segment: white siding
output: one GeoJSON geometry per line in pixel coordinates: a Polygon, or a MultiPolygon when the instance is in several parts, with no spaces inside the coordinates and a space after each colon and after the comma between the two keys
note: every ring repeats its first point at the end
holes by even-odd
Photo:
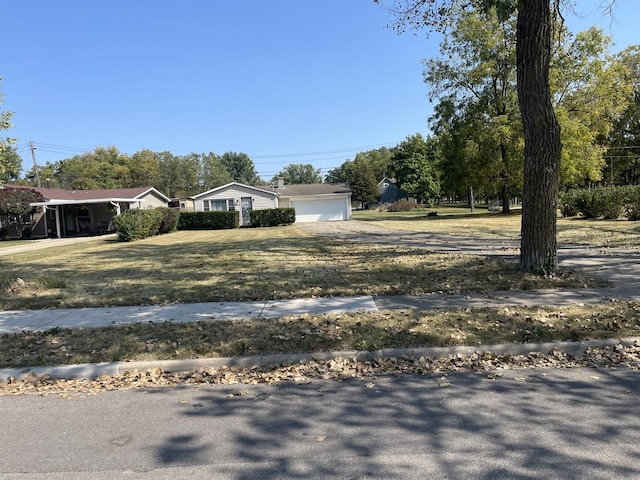
{"type": "MultiPolygon", "coordinates": [[[[278,205],[277,197],[267,192],[263,192],[248,188],[243,188],[239,185],[232,185],[227,188],[221,189],[206,195],[198,197],[194,202],[195,211],[204,211],[204,201],[215,200],[232,200],[236,211],[240,211],[241,216],[241,198],[246,197],[252,198],[252,210],[259,210],[276,208],[278,205]]],[[[243,219],[240,217],[240,223],[243,224],[243,219]]]]}
{"type": "Polygon", "coordinates": [[[296,210],[296,222],[339,221],[350,219],[350,208],[348,199],[344,197],[338,198],[316,197],[317,198],[300,199],[302,198],[289,199],[289,206],[296,210]]]}
{"type": "Polygon", "coordinates": [[[137,203],[138,206],[135,208],[147,209],[151,209],[159,207],[167,207],[168,203],[153,193],[154,192],[150,192],[140,199],[145,201],[142,201],[137,203]]]}

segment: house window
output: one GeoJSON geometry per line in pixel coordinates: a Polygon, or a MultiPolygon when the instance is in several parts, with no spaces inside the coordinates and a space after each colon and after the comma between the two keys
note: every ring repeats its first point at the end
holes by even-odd
{"type": "Polygon", "coordinates": [[[234,199],[224,199],[222,200],[203,200],[203,207],[204,211],[234,211],[234,199]]]}

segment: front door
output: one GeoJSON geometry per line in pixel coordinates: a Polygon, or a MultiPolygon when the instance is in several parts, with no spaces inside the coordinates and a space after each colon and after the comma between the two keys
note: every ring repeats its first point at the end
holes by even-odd
{"type": "Polygon", "coordinates": [[[252,209],[252,197],[241,197],[241,221],[242,225],[250,225],[250,213],[252,209]]]}

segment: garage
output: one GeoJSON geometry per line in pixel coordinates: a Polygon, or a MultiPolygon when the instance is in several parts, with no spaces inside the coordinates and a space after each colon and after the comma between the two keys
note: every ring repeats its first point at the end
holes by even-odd
{"type": "Polygon", "coordinates": [[[351,219],[351,190],[347,184],[314,184],[278,185],[276,191],[279,197],[279,206],[295,208],[296,213],[296,222],[346,221],[351,219]]]}
{"type": "Polygon", "coordinates": [[[290,201],[290,206],[296,210],[296,222],[338,221],[350,219],[347,210],[346,212],[347,202],[343,199],[320,199],[314,200],[311,199],[307,200],[294,200],[290,201]]]}

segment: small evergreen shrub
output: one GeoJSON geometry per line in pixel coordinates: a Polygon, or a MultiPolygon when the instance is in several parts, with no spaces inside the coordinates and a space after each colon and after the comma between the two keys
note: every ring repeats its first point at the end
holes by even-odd
{"type": "Polygon", "coordinates": [[[178,226],[178,230],[207,230],[228,229],[239,228],[239,211],[210,211],[208,212],[181,212],[179,217],[178,226]]]}
{"type": "Polygon", "coordinates": [[[264,227],[282,225],[288,225],[295,222],[295,208],[273,208],[275,209],[254,210],[250,212],[250,225],[253,227],[264,227]]]}
{"type": "Polygon", "coordinates": [[[10,236],[9,237],[9,232],[6,227],[2,227],[1,229],[0,227],[0,240],[8,240],[10,236]]]}

